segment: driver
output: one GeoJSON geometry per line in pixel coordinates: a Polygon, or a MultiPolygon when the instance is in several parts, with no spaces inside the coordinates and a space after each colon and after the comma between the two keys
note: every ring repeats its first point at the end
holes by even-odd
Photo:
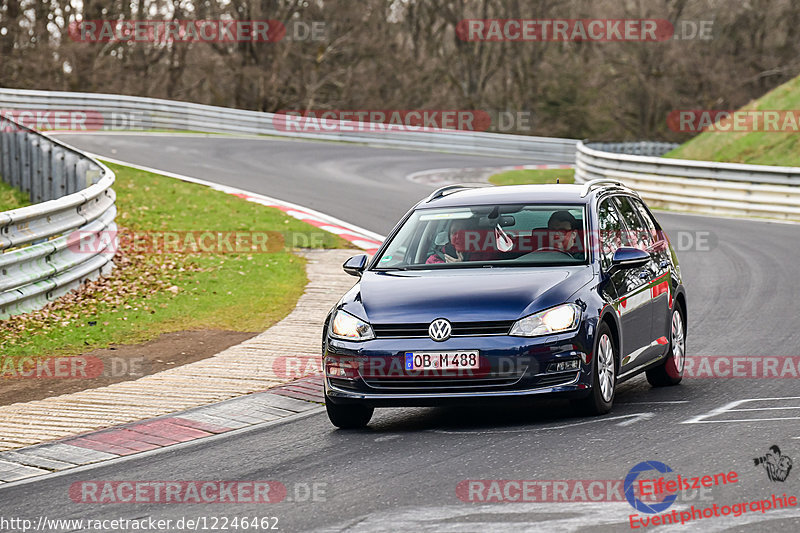
{"type": "Polygon", "coordinates": [[[580,251],[578,235],[578,222],[572,214],[564,210],[553,212],[548,221],[549,239],[549,247],[555,248],[566,252],[575,253],[580,251]]]}
{"type": "Polygon", "coordinates": [[[436,251],[427,258],[426,264],[448,263],[465,261],[467,259],[466,244],[466,237],[465,233],[469,226],[468,219],[456,219],[451,224],[449,228],[449,242],[436,251]]]}

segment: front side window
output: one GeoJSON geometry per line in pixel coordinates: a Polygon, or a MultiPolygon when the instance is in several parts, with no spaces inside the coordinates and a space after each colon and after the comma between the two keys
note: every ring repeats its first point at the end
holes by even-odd
{"type": "Polygon", "coordinates": [[[600,203],[598,210],[600,251],[601,266],[605,270],[611,267],[613,256],[617,249],[623,246],[631,246],[627,229],[622,221],[622,217],[613,202],[613,198],[607,198],[600,203]]]}
{"type": "Polygon", "coordinates": [[[486,205],[451,208],[421,208],[412,213],[375,263],[376,270],[443,268],[497,266],[540,266],[586,264],[586,238],[584,209],[582,205],[516,205],[486,205]]]}

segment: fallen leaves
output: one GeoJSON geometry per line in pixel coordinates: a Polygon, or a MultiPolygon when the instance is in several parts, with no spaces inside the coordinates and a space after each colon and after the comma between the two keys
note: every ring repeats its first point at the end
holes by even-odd
{"type": "MultiPolygon", "coordinates": [[[[136,311],[140,308],[152,314],[156,312],[145,303],[149,296],[166,292],[177,295],[181,292],[179,284],[193,272],[210,271],[199,266],[186,255],[135,254],[119,251],[113,258],[115,267],[109,276],[82,284],[78,290],[68,293],[41,309],[0,321],[0,351],[8,345],[24,346],[33,335],[45,335],[57,328],[97,326],[96,315],[102,312],[136,311]]],[[[129,316],[121,316],[117,320],[127,321],[129,316]]],[[[169,304],[161,303],[158,308],[166,308],[169,304]]],[[[103,321],[102,326],[109,326],[109,321],[103,321]]]]}

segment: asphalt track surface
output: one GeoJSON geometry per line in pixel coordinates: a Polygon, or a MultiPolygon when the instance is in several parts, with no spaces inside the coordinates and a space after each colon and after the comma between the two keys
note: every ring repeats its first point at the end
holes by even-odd
{"type": "MultiPolygon", "coordinates": [[[[348,432],[333,429],[322,410],[308,416],[243,432],[0,489],[0,514],[5,517],[83,519],[275,516],[282,531],[630,531],[629,516],[635,511],[626,501],[520,502],[487,503],[463,501],[455,489],[464,480],[621,480],[637,462],[659,460],[686,477],[736,471],[739,481],[701,494],[686,491],[670,509],[719,506],[800,493],[800,465],[782,482],[771,482],[753,460],[775,444],[797,463],[800,459],[800,392],[797,379],[687,379],[678,387],[653,390],[641,376],[619,386],[613,412],[601,418],[579,418],[561,401],[534,401],[509,407],[397,409],[377,410],[369,429],[348,432]],[[67,491],[73,482],[91,480],[276,480],[288,487],[288,499],[275,504],[83,504],[71,502],[67,491]],[[314,501],[303,501],[305,486],[325,487],[314,501]]],[[[63,140],[94,153],[234,186],[310,207],[383,234],[407,208],[431,189],[405,180],[407,173],[428,168],[519,164],[536,162],[324,143],[220,138],[70,135],[63,140]]],[[[688,355],[798,356],[798,227],[793,225],[660,213],[656,214],[674,242],[681,240],[679,254],[689,297],[688,355]],[[697,236],[707,240],[709,246],[696,246],[697,236]]],[[[746,513],[738,518],[713,517],[668,528],[678,531],[796,531],[800,526],[800,506],[787,510],[746,513]]]]}

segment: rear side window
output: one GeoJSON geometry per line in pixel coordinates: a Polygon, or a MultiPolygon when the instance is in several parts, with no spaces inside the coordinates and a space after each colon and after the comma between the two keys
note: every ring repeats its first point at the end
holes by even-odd
{"type": "Polygon", "coordinates": [[[638,211],[644,223],[654,242],[657,242],[663,239],[659,235],[659,230],[657,224],[641,200],[635,198],[631,198],[630,201],[638,211]]]}
{"type": "Polygon", "coordinates": [[[615,196],[614,200],[629,231],[629,240],[632,244],[631,245],[642,250],[647,250],[654,245],[654,235],[644,221],[641,216],[637,208],[632,204],[633,198],[620,196],[615,196]]]}

